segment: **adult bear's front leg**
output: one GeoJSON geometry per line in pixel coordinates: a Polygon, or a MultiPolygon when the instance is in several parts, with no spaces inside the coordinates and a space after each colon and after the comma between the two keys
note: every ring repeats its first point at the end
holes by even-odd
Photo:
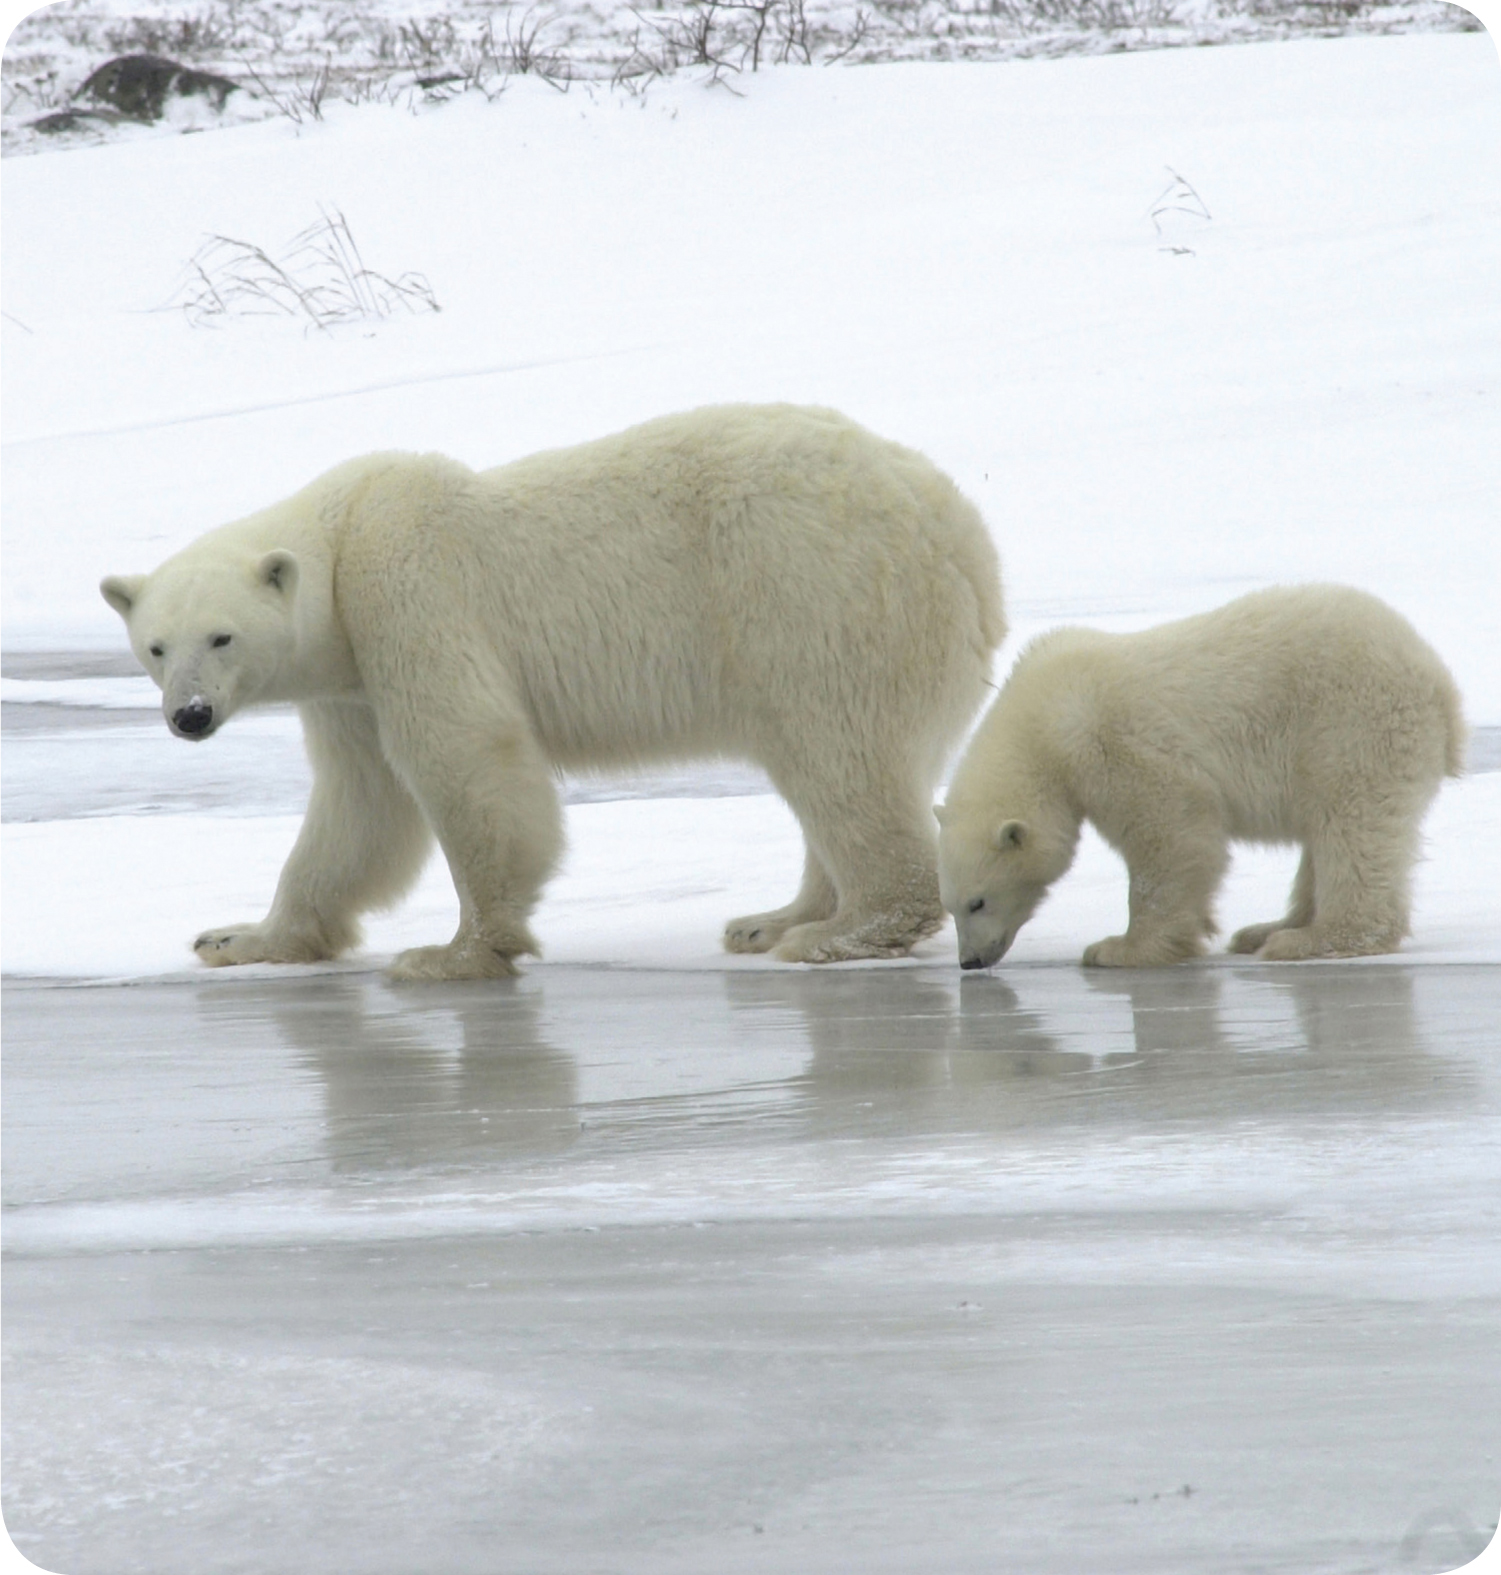
{"type": "Polygon", "coordinates": [[[494,978],[514,975],[516,956],[541,952],[528,924],[544,882],[555,867],[563,847],[562,815],[549,764],[517,707],[491,690],[475,700],[464,715],[451,715],[451,702],[425,714],[409,704],[386,722],[386,747],[416,794],[447,858],[460,903],[460,924],[450,944],[403,951],[395,960],[390,976],[404,980],[494,978]]]}
{"type": "Polygon", "coordinates": [[[431,848],[431,835],[419,807],[383,757],[373,712],[361,702],[308,702],[300,708],[306,747],[314,772],[313,788],[302,828],[281,875],[270,911],[263,922],[226,925],[201,932],[192,945],[197,957],[209,966],[261,963],[307,963],[332,959],[360,942],[360,914],[395,902],[414,882],[431,848]]]}

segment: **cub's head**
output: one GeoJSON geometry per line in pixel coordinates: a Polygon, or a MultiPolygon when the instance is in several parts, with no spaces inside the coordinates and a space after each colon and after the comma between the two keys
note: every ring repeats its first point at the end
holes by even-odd
{"type": "Polygon", "coordinates": [[[148,575],[111,576],[101,581],[100,592],[126,623],[133,651],[163,692],[163,713],[173,734],[198,741],[213,734],[236,710],[274,693],[280,671],[296,645],[292,619],[298,581],[298,559],[285,549],[243,557],[201,553],[189,548],[148,575]]]}
{"type": "Polygon", "coordinates": [[[955,920],[961,966],[966,969],[988,968],[1006,954],[1021,926],[1030,918],[1051,884],[1066,870],[1073,857],[1074,840],[1039,820],[1001,819],[951,805],[934,809],[939,822],[939,873],[941,902],[955,920]]]}

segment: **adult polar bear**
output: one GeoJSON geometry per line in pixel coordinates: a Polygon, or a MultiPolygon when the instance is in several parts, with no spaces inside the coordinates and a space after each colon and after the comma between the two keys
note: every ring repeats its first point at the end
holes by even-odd
{"type": "Polygon", "coordinates": [[[147,576],[106,578],[100,590],[126,621],[134,651],[161,688],[171,730],[201,740],[247,704],[298,703],[315,777],[307,814],[265,921],[205,931],[194,947],[207,964],[325,960],[358,943],[360,914],[394,902],[415,880],[437,834],[460,898],[459,928],[450,944],[402,952],[392,970],[401,979],[448,979],[510,975],[517,954],[538,952],[528,918],[563,845],[554,770],[723,753],[760,762],[797,816],[807,841],[802,887],[786,907],[729,921],[726,948],[812,962],[901,955],[942,923],[929,797],[947,756],[977,708],[1004,624],[996,554],[978,514],[931,463],[830,411],[777,405],[710,407],[478,474],[444,457],[380,454],[345,463],[283,503],[203,536],[147,576]]]}

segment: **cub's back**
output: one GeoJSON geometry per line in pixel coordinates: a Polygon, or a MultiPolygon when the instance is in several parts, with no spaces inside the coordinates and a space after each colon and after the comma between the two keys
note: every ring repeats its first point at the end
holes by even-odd
{"type": "Polygon", "coordinates": [[[1457,691],[1442,661],[1401,615],[1373,595],[1342,586],[1312,585],[1260,590],[1212,611],[1135,633],[1110,634],[1084,629],[1053,630],[1024,651],[1009,684],[1015,708],[1035,716],[1068,758],[1083,759],[1086,734],[1095,748],[1114,742],[1176,761],[1244,806],[1297,794],[1305,780],[1393,773],[1417,778],[1457,771],[1464,738],[1457,691]]]}

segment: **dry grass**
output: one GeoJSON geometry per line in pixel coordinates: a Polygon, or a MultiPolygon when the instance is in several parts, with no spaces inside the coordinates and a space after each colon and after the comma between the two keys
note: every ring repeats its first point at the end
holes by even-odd
{"type": "Polygon", "coordinates": [[[229,318],[262,315],[290,317],[323,331],[341,324],[381,320],[401,312],[415,313],[441,310],[425,276],[407,271],[394,279],[367,267],[342,212],[320,209],[320,220],[297,235],[280,261],[255,243],[220,235],[212,236],[189,262],[185,279],[169,307],[180,310],[194,326],[210,326],[229,318]]]}

